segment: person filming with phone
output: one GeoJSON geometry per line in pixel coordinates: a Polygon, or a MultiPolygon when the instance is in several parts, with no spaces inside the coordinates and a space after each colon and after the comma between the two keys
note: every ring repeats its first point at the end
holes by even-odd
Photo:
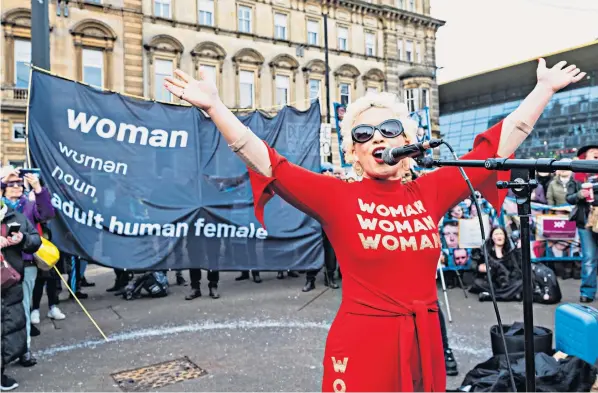
{"type": "MultiPolygon", "coordinates": [[[[20,358],[28,352],[26,311],[23,305],[24,292],[23,287],[24,267],[24,256],[34,254],[41,247],[41,238],[34,226],[23,214],[15,210],[5,202],[5,198],[0,198],[0,260],[2,276],[1,293],[2,298],[1,311],[2,326],[1,341],[1,391],[14,390],[18,385],[16,381],[3,373],[6,365],[15,360],[20,358]]],[[[1,187],[1,195],[5,195],[5,188],[1,187]]]]}
{"type": "MultiPolygon", "coordinates": [[[[24,215],[35,228],[40,223],[55,217],[55,211],[51,203],[51,197],[47,188],[41,186],[39,176],[36,170],[30,169],[16,170],[12,167],[4,168],[0,177],[0,183],[3,193],[2,200],[9,208],[24,215]],[[33,202],[24,191],[27,184],[36,198],[33,202]]],[[[23,257],[24,270],[23,277],[23,306],[25,310],[27,325],[27,350],[20,360],[20,364],[25,367],[35,366],[36,362],[30,351],[31,335],[31,303],[38,272],[32,253],[24,252],[23,257]]],[[[48,316],[57,319],[64,319],[64,315],[53,305],[48,316]]]]}
{"type": "MultiPolygon", "coordinates": [[[[598,176],[587,174],[576,174],[576,181],[567,183],[567,194],[566,198],[567,202],[575,206],[571,213],[570,220],[576,222],[580,238],[583,258],[581,272],[580,302],[585,303],[589,303],[594,301],[597,289],[598,247],[598,201],[596,197],[598,196],[598,176]]],[[[592,144],[581,147],[577,152],[578,159],[585,160],[598,160],[598,144],[592,144]]]]}

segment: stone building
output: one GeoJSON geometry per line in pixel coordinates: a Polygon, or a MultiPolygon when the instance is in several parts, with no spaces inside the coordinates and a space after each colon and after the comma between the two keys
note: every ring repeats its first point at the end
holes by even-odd
{"type": "MultiPolygon", "coordinates": [[[[196,76],[200,66],[216,81],[225,104],[241,113],[257,108],[272,114],[286,104],[305,110],[312,99],[319,98],[322,105],[322,116],[326,116],[323,15],[328,14],[329,69],[331,102],[349,102],[371,90],[395,92],[403,97],[412,110],[425,106],[431,107],[433,131],[438,131],[438,97],[435,76],[435,31],[445,23],[430,16],[430,0],[82,0],[50,4],[51,72],[108,89],[157,100],[176,102],[162,87],[163,78],[178,68],[196,76]]],[[[30,52],[30,19],[29,2],[22,0],[3,0],[1,47],[5,53],[2,74],[2,115],[0,164],[21,164],[25,156],[24,136],[30,52]]],[[[333,144],[333,153],[339,148],[333,144]]]]}

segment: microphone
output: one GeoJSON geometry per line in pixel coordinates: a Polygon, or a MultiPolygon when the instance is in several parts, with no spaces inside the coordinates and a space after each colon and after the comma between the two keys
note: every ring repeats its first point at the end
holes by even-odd
{"type": "Polygon", "coordinates": [[[406,145],[401,147],[391,148],[386,148],[382,154],[382,158],[386,164],[393,166],[397,164],[400,161],[405,158],[411,158],[418,157],[424,154],[426,150],[440,146],[444,141],[441,139],[431,139],[424,142],[406,145]]]}

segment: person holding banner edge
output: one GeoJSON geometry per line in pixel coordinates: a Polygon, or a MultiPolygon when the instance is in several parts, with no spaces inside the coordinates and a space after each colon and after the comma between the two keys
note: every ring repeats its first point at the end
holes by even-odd
{"type": "MultiPolygon", "coordinates": [[[[248,166],[254,197],[256,218],[264,225],[264,205],[275,193],[297,208],[318,220],[331,241],[343,272],[343,300],[327,337],[324,361],[323,391],[446,391],[446,378],[441,335],[437,310],[437,291],[435,277],[441,244],[436,225],[445,212],[468,194],[468,188],[456,167],[444,167],[403,185],[401,180],[409,167],[409,159],[394,166],[386,165],[380,155],[385,148],[400,147],[415,141],[416,124],[410,119],[406,106],[398,102],[395,95],[387,93],[362,97],[348,106],[341,130],[347,159],[364,179],[360,182],[347,183],[294,166],[249,130],[220,100],[217,88],[201,68],[197,80],[177,69],[175,77],[167,77],[163,86],[177,97],[207,112],[231,148],[248,166]]],[[[586,76],[575,66],[561,62],[548,69],[544,59],[539,59],[536,86],[518,108],[505,119],[476,137],[473,150],[463,159],[485,159],[495,157],[510,157],[529,134],[554,93],[586,76]]],[[[496,180],[509,180],[509,172],[494,172],[479,168],[467,168],[466,172],[474,187],[482,192],[494,206],[500,206],[507,192],[496,189],[496,180]]]]}

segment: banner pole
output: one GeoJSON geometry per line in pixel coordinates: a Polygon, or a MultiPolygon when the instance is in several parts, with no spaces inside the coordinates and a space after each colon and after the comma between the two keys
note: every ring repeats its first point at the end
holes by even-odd
{"type": "Polygon", "coordinates": [[[29,115],[30,113],[29,108],[30,104],[31,90],[33,70],[33,66],[30,65],[30,72],[28,85],[27,96],[26,116],[25,127],[25,136],[26,152],[26,156],[27,168],[32,168],[31,159],[29,139],[29,115]]]}

